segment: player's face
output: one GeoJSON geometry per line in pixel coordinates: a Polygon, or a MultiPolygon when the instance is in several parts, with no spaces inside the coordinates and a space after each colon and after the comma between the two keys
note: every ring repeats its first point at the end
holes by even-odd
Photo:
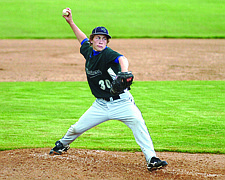
{"type": "Polygon", "coordinates": [[[92,41],[91,41],[93,49],[96,51],[100,51],[104,50],[107,44],[107,37],[104,35],[95,35],[92,41]]]}

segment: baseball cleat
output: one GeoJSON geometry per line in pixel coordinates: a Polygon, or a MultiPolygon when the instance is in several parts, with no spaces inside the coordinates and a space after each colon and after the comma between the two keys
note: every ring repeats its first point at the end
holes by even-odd
{"type": "Polygon", "coordinates": [[[71,147],[69,145],[63,146],[63,145],[60,141],[56,141],[55,145],[57,145],[55,147],[50,150],[49,155],[60,155],[64,152],[68,152],[66,151],[71,147]]]}
{"type": "Polygon", "coordinates": [[[151,171],[155,170],[160,169],[168,165],[169,164],[165,161],[163,161],[156,157],[152,157],[150,162],[147,167],[148,170],[151,171]]]}

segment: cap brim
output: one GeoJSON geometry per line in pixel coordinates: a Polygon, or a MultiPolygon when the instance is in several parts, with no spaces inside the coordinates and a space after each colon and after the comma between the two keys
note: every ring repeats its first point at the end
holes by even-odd
{"type": "Polygon", "coordinates": [[[110,40],[111,36],[110,35],[103,33],[91,33],[94,35],[104,35],[108,37],[110,40]]]}

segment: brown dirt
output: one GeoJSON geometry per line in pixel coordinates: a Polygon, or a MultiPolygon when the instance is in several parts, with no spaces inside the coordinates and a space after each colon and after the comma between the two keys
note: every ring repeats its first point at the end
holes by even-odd
{"type": "MultiPolygon", "coordinates": [[[[143,39],[139,40],[135,39],[130,39],[124,40],[114,39],[109,43],[110,47],[125,55],[129,59],[130,65],[130,70],[135,74],[135,80],[143,80],[147,81],[152,80],[225,80],[225,39],[219,39],[215,40],[209,39],[202,40],[190,39],[143,39]]],[[[85,81],[86,79],[84,71],[84,60],[82,56],[79,52],[79,43],[75,40],[0,40],[0,53],[1,57],[0,66],[0,81],[85,81]]]]}
{"type": "MultiPolygon", "coordinates": [[[[124,179],[225,179],[225,155],[205,154],[196,154],[165,152],[157,152],[157,155],[162,159],[166,160],[169,164],[167,168],[152,172],[147,171],[143,154],[140,152],[133,153],[129,152],[114,152],[90,150],[71,149],[65,154],[61,156],[48,156],[49,148],[41,149],[28,149],[4,151],[0,151],[0,179],[73,179],[77,180],[96,179],[111,179],[115,180],[124,179]]],[[[130,39],[124,40],[114,39],[109,43],[110,47],[125,55],[129,59],[130,65],[130,70],[135,74],[135,80],[210,80],[225,80],[225,40],[219,39],[215,40],[211,39],[204,40],[188,39],[130,39]]],[[[85,81],[84,64],[83,58],[79,53],[79,43],[75,40],[0,40],[0,82],[9,81],[85,81]]]]}

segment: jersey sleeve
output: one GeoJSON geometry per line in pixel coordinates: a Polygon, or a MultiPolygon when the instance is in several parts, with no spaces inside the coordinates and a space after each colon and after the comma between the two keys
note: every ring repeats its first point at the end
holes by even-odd
{"type": "Polygon", "coordinates": [[[124,55],[121,55],[117,57],[114,61],[114,62],[118,64],[119,62],[119,58],[124,55]]]}
{"type": "Polygon", "coordinates": [[[83,41],[81,46],[80,49],[80,53],[85,57],[83,58],[87,59],[89,54],[90,54],[90,51],[91,53],[93,49],[90,45],[89,41],[85,40],[87,41],[83,41]]]}
{"type": "Polygon", "coordinates": [[[84,42],[88,41],[88,38],[85,38],[81,43],[82,46],[84,42]]]}
{"type": "Polygon", "coordinates": [[[118,59],[120,56],[124,56],[119,53],[115,51],[108,47],[107,49],[107,53],[105,54],[106,58],[105,58],[107,61],[107,63],[114,63],[112,62],[116,63],[119,63],[118,59]]]}

